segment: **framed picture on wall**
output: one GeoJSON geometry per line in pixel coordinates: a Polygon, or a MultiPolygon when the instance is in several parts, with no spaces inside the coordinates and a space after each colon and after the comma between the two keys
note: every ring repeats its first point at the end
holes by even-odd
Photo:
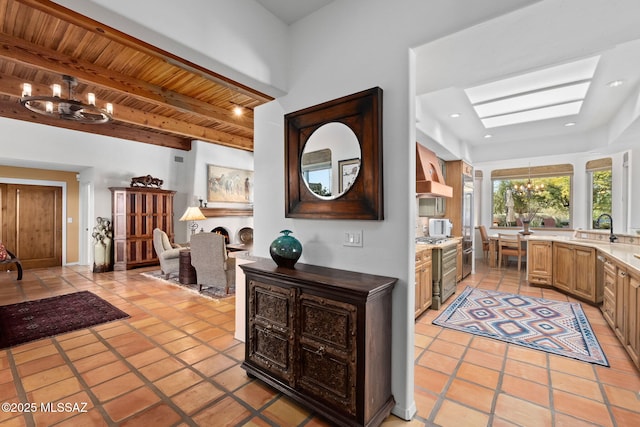
{"type": "Polygon", "coordinates": [[[360,166],[360,158],[352,158],[354,159],[342,160],[338,162],[339,172],[339,193],[343,192],[350,188],[358,174],[360,166]]]}
{"type": "Polygon", "coordinates": [[[207,202],[253,203],[254,172],[249,170],[238,169],[212,165],[208,165],[207,170],[207,202]]]}

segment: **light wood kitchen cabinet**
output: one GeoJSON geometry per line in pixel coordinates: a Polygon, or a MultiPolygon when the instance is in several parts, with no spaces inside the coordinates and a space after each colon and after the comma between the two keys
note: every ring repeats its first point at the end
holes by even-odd
{"type": "Polygon", "coordinates": [[[555,287],[569,293],[574,282],[574,273],[575,269],[574,264],[574,253],[572,245],[568,244],[554,242],[553,247],[553,283],[555,287]]]}
{"type": "Polygon", "coordinates": [[[430,248],[422,248],[416,251],[415,260],[415,319],[432,306],[432,252],[430,248]]]}
{"type": "Polygon", "coordinates": [[[331,425],[357,426],[377,426],[388,416],[395,403],[391,390],[391,324],[392,306],[391,295],[396,279],[297,263],[294,269],[277,267],[271,260],[240,265],[245,274],[247,294],[245,358],[242,367],[248,375],[255,377],[327,419],[331,425]]]}
{"type": "Polygon", "coordinates": [[[617,271],[617,267],[615,263],[604,255],[599,255],[604,257],[602,278],[603,284],[603,303],[602,307],[603,315],[605,319],[613,330],[615,324],[616,304],[617,271]]]}
{"type": "Polygon", "coordinates": [[[596,251],[594,248],[557,242],[553,242],[553,286],[572,295],[594,303],[601,302],[603,292],[599,292],[596,283],[596,251]]]}
{"type": "Polygon", "coordinates": [[[589,248],[581,246],[574,246],[575,276],[575,280],[573,284],[572,293],[589,301],[596,303],[601,303],[602,293],[597,291],[596,280],[596,250],[593,248],[589,248]]]}
{"type": "Polygon", "coordinates": [[[542,241],[532,240],[528,242],[527,256],[528,276],[528,281],[533,284],[551,286],[553,282],[552,278],[553,274],[552,251],[552,241],[542,241]]]}
{"type": "Polygon", "coordinates": [[[629,354],[637,367],[640,368],[640,276],[630,272],[628,276],[628,285],[625,294],[626,328],[626,335],[625,346],[629,354]]]}
{"type": "Polygon", "coordinates": [[[451,236],[463,236],[463,217],[464,176],[472,177],[473,167],[462,160],[450,161],[446,162],[446,169],[447,173],[445,179],[446,183],[453,188],[453,197],[447,200],[445,208],[445,216],[451,221],[452,225],[451,236]]]}
{"type": "Polygon", "coordinates": [[[640,274],[604,255],[603,276],[604,297],[602,309],[604,318],[613,330],[636,366],[640,369],[640,274]]]}
{"type": "Polygon", "coordinates": [[[627,272],[625,268],[619,265],[618,264],[616,271],[615,302],[614,323],[613,328],[616,335],[624,345],[625,342],[626,326],[626,300],[625,296],[629,281],[627,272]]]}

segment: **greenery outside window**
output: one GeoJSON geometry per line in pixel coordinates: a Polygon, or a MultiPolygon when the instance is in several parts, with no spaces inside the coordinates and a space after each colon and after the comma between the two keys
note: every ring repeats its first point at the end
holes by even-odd
{"type": "Polygon", "coordinates": [[[587,162],[586,170],[589,175],[590,193],[589,207],[588,212],[591,212],[591,228],[595,229],[600,228],[609,228],[609,222],[605,221],[598,227],[595,222],[599,216],[604,213],[610,214],[612,209],[612,158],[604,158],[587,162]]]}
{"type": "Polygon", "coordinates": [[[529,221],[531,227],[560,228],[568,228],[572,227],[571,204],[573,165],[567,164],[524,168],[519,168],[496,170],[492,171],[492,223],[494,227],[522,227],[524,222],[529,221]]]}

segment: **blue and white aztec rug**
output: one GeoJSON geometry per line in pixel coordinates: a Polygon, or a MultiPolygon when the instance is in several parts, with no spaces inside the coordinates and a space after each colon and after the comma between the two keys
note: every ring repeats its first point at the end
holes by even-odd
{"type": "Polygon", "coordinates": [[[491,338],[583,361],[605,366],[609,366],[607,359],[579,303],[564,302],[468,287],[433,321],[433,324],[460,331],[491,338]]]}

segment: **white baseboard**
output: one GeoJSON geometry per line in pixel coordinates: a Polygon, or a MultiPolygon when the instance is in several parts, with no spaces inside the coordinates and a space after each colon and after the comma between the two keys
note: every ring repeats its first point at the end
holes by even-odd
{"type": "Polygon", "coordinates": [[[409,408],[403,408],[397,405],[392,409],[391,413],[404,420],[410,421],[417,412],[415,401],[414,400],[409,408]]]}

